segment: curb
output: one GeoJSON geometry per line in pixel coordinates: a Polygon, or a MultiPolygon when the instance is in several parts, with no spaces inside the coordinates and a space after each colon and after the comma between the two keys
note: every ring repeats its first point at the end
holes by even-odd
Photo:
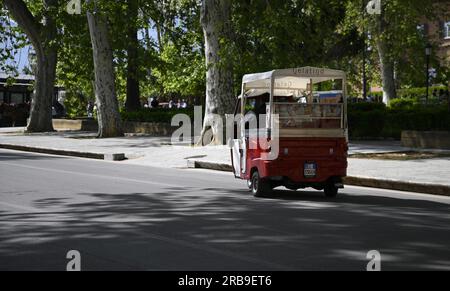
{"type": "Polygon", "coordinates": [[[10,144],[0,144],[0,148],[3,149],[13,150],[20,151],[37,153],[57,155],[61,156],[78,157],[82,158],[102,160],[115,161],[120,161],[125,160],[125,154],[103,154],[97,153],[83,152],[64,150],[45,148],[33,147],[29,146],[25,146],[10,144]]]}
{"type": "Polygon", "coordinates": [[[198,161],[192,160],[188,160],[187,163],[187,167],[193,169],[206,169],[218,171],[229,172],[233,172],[233,169],[231,165],[227,164],[216,163],[210,162],[198,161]]]}
{"type": "MultiPolygon", "coordinates": [[[[416,183],[400,181],[361,177],[350,177],[352,176],[344,178],[344,184],[354,186],[355,186],[384,189],[408,192],[421,193],[443,196],[450,196],[450,186],[436,184],[424,183],[416,183]]],[[[188,161],[188,168],[206,169],[220,171],[232,172],[233,170],[231,165],[227,164],[189,160],[188,161]]]]}
{"type": "Polygon", "coordinates": [[[450,186],[436,184],[426,183],[417,183],[409,182],[394,180],[378,179],[374,178],[356,177],[345,177],[344,180],[344,184],[355,186],[367,187],[374,188],[387,189],[400,191],[420,193],[430,194],[442,196],[450,196],[450,186]]]}

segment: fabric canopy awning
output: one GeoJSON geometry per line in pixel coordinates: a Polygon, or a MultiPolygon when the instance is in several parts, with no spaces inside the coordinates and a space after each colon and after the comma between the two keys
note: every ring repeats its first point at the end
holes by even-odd
{"type": "Polygon", "coordinates": [[[298,68],[278,70],[262,73],[244,75],[243,80],[245,92],[253,96],[254,96],[270,92],[270,86],[272,78],[274,79],[274,93],[278,96],[286,96],[298,93],[298,91],[307,90],[308,86],[311,82],[314,84],[336,79],[345,79],[346,75],[345,72],[331,69],[310,67],[301,67],[303,68],[298,68]]]}

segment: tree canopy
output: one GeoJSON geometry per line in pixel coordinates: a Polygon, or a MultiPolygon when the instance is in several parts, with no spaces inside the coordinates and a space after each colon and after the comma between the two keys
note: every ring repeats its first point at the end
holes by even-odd
{"type": "MultiPolygon", "coordinates": [[[[234,94],[238,93],[240,80],[243,74],[282,68],[310,65],[331,67],[348,71],[352,92],[360,92],[362,85],[363,49],[367,47],[367,73],[372,84],[380,84],[390,78],[395,87],[423,86],[425,38],[418,26],[424,19],[434,17],[433,5],[442,1],[424,0],[400,0],[382,1],[382,15],[368,15],[365,9],[367,0],[276,0],[266,1],[245,0],[231,2],[231,32],[229,37],[221,39],[220,59],[232,70],[234,94]]],[[[95,0],[95,4],[102,7],[108,22],[119,103],[123,108],[130,94],[130,77],[139,87],[131,91],[143,101],[154,95],[168,98],[205,97],[206,81],[205,39],[200,20],[202,0],[153,0],[115,1],[95,0]],[[130,7],[135,7],[136,11],[130,13],[130,7]],[[131,38],[135,33],[136,41],[131,38]]],[[[94,67],[92,59],[92,47],[85,12],[88,7],[84,2],[81,15],[69,15],[66,11],[67,1],[53,1],[49,9],[44,9],[47,0],[24,0],[38,24],[50,13],[58,30],[53,42],[58,48],[56,82],[66,88],[71,115],[82,114],[87,101],[94,98],[94,67]]],[[[11,16],[11,11],[0,9],[1,29],[0,70],[10,72],[15,70],[12,59],[19,49],[29,46],[33,42],[11,16]]],[[[439,67],[439,74],[446,77],[449,69],[439,67]]],[[[433,61],[434,67],[438,67],[438,61],[433,61]]]]}

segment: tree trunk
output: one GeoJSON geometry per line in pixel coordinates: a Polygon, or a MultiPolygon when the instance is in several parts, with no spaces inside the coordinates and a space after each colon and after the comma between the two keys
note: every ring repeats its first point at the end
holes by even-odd
{"type": "Polygon", "coordinates": [[[52,121],[52,108],[55,91],[54,93],[56,70],[57,54],[56,49],[47,49],[41,48],[36,51],[37,62],[35,82],[35,90],[34,97],[31,104],[30,119],[27,128],[27,132],[47,132],[54,131],[52,121]]]}
{"type": "Polygon", "coordinates": [[[98,138],[119,137],[123,135],[118,103],[115,87],[115,79],[113,63],[113,55],[108,36],[108,28],[106,20],[99,12],[87,12],[87,16],[92,44],[95,76],[95,90],[99,129],[98,138]]]}
{"type": "Polygon", "coordinates": [[[395,75],[394,71],[395,69],[390,40],[386,38],[386,34],[390,33],[389,28],[389,23],[386,18],[386,2],[384,1],[381,6],[381,14],[377,17],[375,22],[375,26],[373,30],[375,36],[378,53],[380,64],[382,82],[383,90],[383,101],[386,105],[391,100],[396,98],[396,88],[395,75]]]}
{"type": "Polygon", "coordinates": [[[231,29],[231,0],[202,0],[201,15],[201,21],[204,33],[205,43],[205,53],[207,69],[206,78],[206,86],[205,119],[200,141],[199,145],[206,145],[209,141],[203,141],[208,132],[212,132],[212,137],[211,144],[222,145],[223,141],[221,131],[223,122],[218,122],[215,117],[219,116],[223,118],[225,114],[229,114],[233,112],[235,101],[235,97],[233,92],[232,71],[232,66],[231,61],[220,55],[221,47],[221,39],[229,40],[231,29]]]}
{"type": "Polygon", "coordinates": [[[160,55],[162,54],[164,47],[164,45],[162,41],[162,35],[161,26],[158,19],[158,21],[156,21],[156,26],[157,38],[159,51],[160,55]]]}
{"type": "Polygon", "coordinates": [[[138,37],[138,28],[136,23],[138,16],[138,2],[135,0],[127,0],[127,17],[129,21],[127,29],[128,42],[127,55],[127,95],[126,102],[125,106],[127,111],[135,111],[141,108],[140,97],[139,78],[138,69],[139,71],[138,60],[138,48],[139,44],[138,37]]]}
{"type": "Polygon", "coordinates": [[[381,40],[377,40],[377,46],[380,63],[381,69],[381,73],[383,89],[383,103],[388,104],[390,100],[394,99],[397,97],[396,93],[396,89],[394,69],[394,64],[387,55],[388,50],[386,44],[381,40]]]}
{"type": "Polygon", "coordinates": [[[27,126],[27,132],[45,132],[54,131],[52,123],[52,105],[54,97],[54,93],[57,58],[57,49],[54,43],[57,35],[57,30],[55,21],[48,10],[57,5],[56,0],[44,0],[43,23],[45,24],[40,24],[31,13],[23,0],[3,0],[4,3],[14,19],[25,33],[32,44],[35,51],[36,51],[37,63],[35,78],[35,89],[30,114],[30,120],[27,126]]]}

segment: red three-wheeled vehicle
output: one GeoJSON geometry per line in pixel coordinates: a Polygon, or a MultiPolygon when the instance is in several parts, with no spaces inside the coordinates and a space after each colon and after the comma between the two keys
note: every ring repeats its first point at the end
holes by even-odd
{"type": "Polygon", "coordinates": [[[232,161],[235,177],[248,181],[248,186],[255,196],[264,196],[270,193],[274,188],[282,186],[292,190],[296,190],[311,187],[318,190],[324,190],[326,197],[336,197],[339,189],[344,187],[343,180],[347,173],[348,134],[347,121],[346,75],[343,71],[323,68],[304,67],[292,69],[276,70],[263,73],[244,75],[242,85],[242,92],[238,99],[235,115],[242,116],[237,134],[231,144],[232,161]],[[257,126],[257,131],[249,124],[249,115],[253,116],[257,126]]]}

